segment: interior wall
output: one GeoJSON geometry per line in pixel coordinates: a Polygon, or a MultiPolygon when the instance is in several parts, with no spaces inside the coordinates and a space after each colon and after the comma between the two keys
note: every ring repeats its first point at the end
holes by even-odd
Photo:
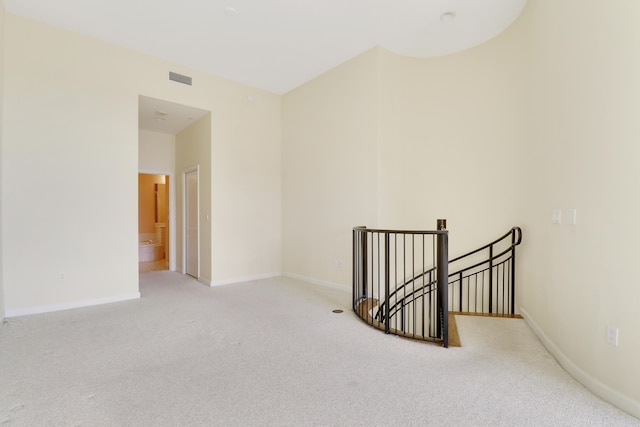
{"type": "Polygon", "coordinates": [[[7,184],[3,195],[5,235],[5,295],[8,313],[20,314],[64,307],[68,304],[137,297],[137,216],[137,185],[133,185],[137,175],[137,109],[125,86],[116,83],[128,80],[127,72],[112,65],[126,63],[126,57],[110,64],[118,50],[111,47],[93,49],[95,45],[91,39],[6,14],[5,73],[5,124],[3,168],[7,184]],[[34,116],[39,118],[34,126],[34,116]]]}
{"type": "Polygon", "coordinates": [[[529,34],[528,50],[531,58],[529,122],[522,137],[528,138],[524,194],[521,198],[523,221],[527,228],[521,259],[525,282],[521,288],[523,310],[569,370],[599,393],[640,418],[640,365],[635,361],[640,353],[639,312],[640,289],[637,285],[637,242],[640,237],[640,201],[634,194],[635,183],[640,182],[640,123],[637,116],[640,109],[640,26],[640,3],[630,0],[608,2],[569,0],[538,0],[529,2],[523,21],[529,34]],[[606,341],[606,330],[609,325],[619,328],[619,343],[617,347],[606,341]],[[552,209],[560,209],[564,216],[561,224],[551,224],[552,209]],[[567,220],[568,209],[577,209],[577,224],[571,225],[567,220]]]}
{"type": "MultiPolygon", "coordinates": [[[[4,5],[2,0],[0,0],[0,129],[5,129],[4,128],[4,116],[3,112],[4,100],[4,58],[5,34],[4,11],[4,5]]],[[[4,247],[3,230],[3,209],[0,205],[0,291],[0,328],[5,317],[4,288],[3,248],[4,247]]],[[[3,139],[4,131],[0,130],[0,165],[2,165],[3,147],[3,139]]],[[[4,188],[3,185],[3,177],[4,173],[0,170],[0,200],[2,200],[4,188]]]]}
{"type": "Polygon", "coordinates": [[[280,97],[275,95],[141,54],[82,35],[5,13],[5,75],[3,143],[3,223],[5,304],[8,312],[14,315],[138,297],[137,192],[138,154],[138,96],[142,95],[197,107],[212,112],[211,148],[215,164],[212,189],[216,202],[212,238],[216,246],[230,248],[231,257],[250,245],[269,253],[249,267],[241,264],[227,267],[224,255],[218,254],[215,280],[240,280],[245,277],[279,272],[281,267],[280,168],[280,97]],[[193,76],[193,87],[168,81],[169,70],[193,76]],[[247,183],[239,196],[235,183],[247,183]],[[257,159],[247,161],[247,153],[257,153],[257,159]],[[260,220],[249,222],[244,219],[261,214],[260,220]],[[266,150],[276,154],[260,157],[266,150]],[[243,204],[235,203],[241,196],[243,204]]]}
{"type": "MultiPolygon", "coordinates": [[[[223,107],[213,113],[212,140],[212,257],[213,285],[218,285],[281,275],[282,271],[282,160],[281,97],[274,95],[265,96],[258,90],[245,90],[240,96],[240,102],[225,102],[223,107]]],[[[229,98],[234,95],[221,91],[212,96],[229,98]]]]}
{"type": "Polygon", "coordinates": [[[522,32],[510,28],[506,33],[476,48],[444,57],[421,59],[400,56],[385,50],[381,51],[381,83],[378,209],[381,228],[436,230],[437,219],[446,218],[449,231],[449,253],[453,257],[474,249],[497,238],[519,223],[517,199],[522,196],[519,182],[519,156],[522,146],[521,136],[524,113],[525,63],[521,46],[522,32]]]}
{"type": "Polygon", "coordinates": [[[199,228],[199,243],[200,273],[199,280],[210,285],[212,280],[211,235],[211,206],[212,202],[211,193],[211,116],[208,114],[181,132],[176,135],[176,168],[177,174],[176,178],[177,198],[180,204],[177,209],[177,249],[178,257],[177,264],[180,271],[183,267],[183,230],[182,226],[184,217],[183,204],[184,195],[183,188],[183,173],[198,166],[199,228]]]}
{"type": "Polygon", "coordinates": [[[287,274],[349,287],[351,278],[351,228],[357,225],[375,226],[377,222],[377,164],[379,84],[378,65],[378,49],[374,49],[283,95],[283,257],[284,263],[283,270],[287,274]]]}
{"type": "Polygon", "coordinates": [[[173,135],[139,129],[138,162],[139,171],[158,172],[165,174],[173,174],[175,171],[175,136],[173,135]]]}
{"type": "Polygon", "coordinates": [[[477,48],[451,56],[429,59],[407,58],[378,47],[283,96],[284,192],[283,200],[284,272],[348,287],[350,282],[350,230],[354,225],[398,229],[435,229],[437,218],[447,218],[450,231],[450,252],[453,256],[495,239],[519,223],[517,198],[521,195],[519,159],[523,142],[521,136],[525,115],[526,67],[521,46],[524,38],[522,31],[512,30],[477,48]]]}

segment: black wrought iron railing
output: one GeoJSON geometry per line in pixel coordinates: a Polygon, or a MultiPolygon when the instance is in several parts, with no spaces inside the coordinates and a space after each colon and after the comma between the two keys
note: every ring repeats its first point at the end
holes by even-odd
{"type": "Polygon", "coordinates": [[[368,229],[364,227],[356,227],[353,231],[353,309],[361,319],[370,325],[388,333],[426,341],[436,342],[448,345],[447,280],[448,258],[448,234],[445,220],[438,220],[438,231],[411,231],[368,229]],[[412,278],[409,285],[408,277],[412,278]],[[401,290],[397,284],[402,284],[401,290]]]}
{"type": "Polygon", "coordinates": [[[522,242],[522,230],[518,227],[513,227],[509,232],[492,242],[482,247],[453,259],[449,261],[449,269],[454,272],[449,273],[449,311],[468,313],[499,314],[508,315],[515,314],[515,284],[516,262],[516,247],[522,242]]]}
{"type": "Polygon", "coordinates": [[[416,231],[374,230],[356,226],[353,232],[353,308],[360,318],[369,324],[385,332],[420,340],[436,342],[448,346],[448,311],[507,315],[515,313],[515,247],[521,243],[522,233],[520,227],[513,227],[508,233],[488,244],[449,261],[446,225],[446,220],[438,220],[438,231],[416,231]]]}

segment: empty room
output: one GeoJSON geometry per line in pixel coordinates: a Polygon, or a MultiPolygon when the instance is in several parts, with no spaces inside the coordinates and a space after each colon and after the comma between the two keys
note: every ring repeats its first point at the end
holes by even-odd
{"type": "Polygon", "coordinates": [[[640,203],[631,190],[640,179],[640,120],[640,3],[630,0],[513,0],[304,2],[191,0],[181,2],[0,0],[0,424],[17,425],[640,425],[640,337],[635,255],[639,233],[640,203]],[[460,274],[455,259],[497,240],[507,232],[509,264],[491,263],[486,276],[460,274]],[[140,193],[142,174],[151,177],[148,193],[140,193]],[[482,289],[471,296],[471,281],[482,289]]]}

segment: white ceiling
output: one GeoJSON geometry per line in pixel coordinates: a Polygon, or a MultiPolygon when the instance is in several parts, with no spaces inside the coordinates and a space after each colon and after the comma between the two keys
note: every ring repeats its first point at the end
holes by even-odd
{"type": "Polygon", "coordinates": [[[139,129],[174,135],[186,128],[208,113],[208,111],[167,101],[157,99],[143,96],[139,96],[139,129]]]}
{"type": "Polygon", "coordinates": [[[518,17],[526,4],[526,0],[58,0],[4,0],[5,9],[9,12],[96,37],[110,42],[278,94],[284,93],[361,53],[375,46],[379,45],[399,54],[419,57],[438,56],[463,50],[484,42],[502,32],[518,17]],[[447,21],[440,19],[445,12],[455,12],[455,19],[447,21]]]}

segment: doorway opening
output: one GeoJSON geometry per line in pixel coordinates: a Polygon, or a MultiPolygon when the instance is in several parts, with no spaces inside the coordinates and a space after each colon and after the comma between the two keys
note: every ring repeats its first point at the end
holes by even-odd
{"type": "Polygon", "coordinates": [[[138,213],[138,249],[139,272],[145,272],[169,269],[170,240],[169,225],[169,185],[170,175],[138,173],[138,180],[139,200],[138,213]]]}
{"type": "MultiPolygon", "coordinates": [[[[167,261],[169,270],[191,275],[204,284],[211,284],[211,226],[210,222],[211,202],[211,113],[207,110],[140,95],[138,99],[139,130],[138,149],[138,172],[142,174],[151,174],[164,175],[169,202],[169,212],[166,227],[162,227],[162,220],[158,220],[160,232],[166,230],[166,240],[164,240],[165,263],[150,268],[167,268],[167,261]],[[188,211],[184,210],[188,199],[188,211]]],[[[150,239],[140,235],[139,241],[155,240],[154,245],[160,238],[150,239]]],[[[154,218],[154,231],[143,231],[149,233],[155,231],[155,216],[154,218]]]]}

